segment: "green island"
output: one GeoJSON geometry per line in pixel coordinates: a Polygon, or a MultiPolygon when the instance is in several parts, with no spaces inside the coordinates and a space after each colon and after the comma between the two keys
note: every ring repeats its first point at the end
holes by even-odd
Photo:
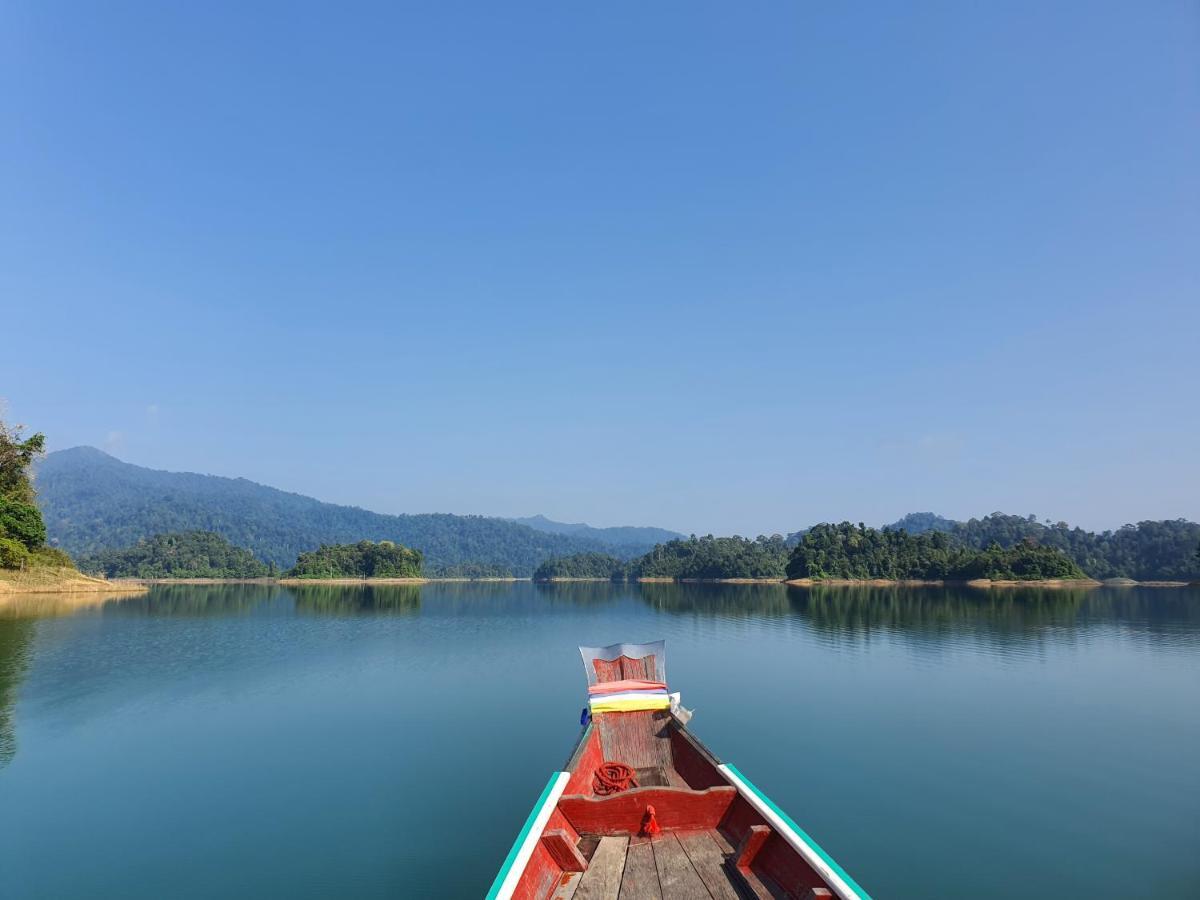
{"type": "Polygon", "coordinates": [[[286,577],[292,579],[422,579],[423,554],[419,551],[388,541],[375,542],[364,540],[354,544],[324,545],[315,550],[300,554],[294,567],[287,572],[286,577]]]}
{"type": "Polygon", "coordinates": [[[1026,542],[1058,549],[1074,561],[1088,577],[1099,580],[1114,579],[1131,579],[1139,581],[1188,581],[1200,578],[1200,524],[1184,519],[1144,521],[1101,532],[1091,532],[1064,522],[1039,521],[1035,515],[1021,516],[997,512],[960,523],[927,513],[912,513],[888,527],[890,531],[904,530],[914,534],[943,531],[957,544],[981,550],[995,544],[1005,548],[1026,542]]]}
{"type": "Polygon", "coordinates": [[[259,560],[250,550],[234,546],[218,533],[203,531],[188,531],[155,535],[124,549],[103,551],[81,559],[78,565],[81,571],[110,578],[159,579],[258,579],[275,577],[280,572],[276,566],[259,560]]]}
{"type": "Polygon", "coordinates": [[[788,580],[839,581],[970,581],[977,580],[1004,581],[1085,580],[1089,578],[1078,565],[1058,549],[1024,540],[1005,549],[995,542],[981,550],[957,544],[944,532],[934,531],[914,535],[904,530],[876,529],[844,522],[838,525],[820,524],[807,531],[791,552],[786,569],[788,580]]]}

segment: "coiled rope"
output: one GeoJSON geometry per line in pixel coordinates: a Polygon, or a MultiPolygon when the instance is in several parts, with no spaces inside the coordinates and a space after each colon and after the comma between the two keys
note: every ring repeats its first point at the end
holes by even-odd
{"type": "Polygon", "coordinates": [[[637,785],[635,769],[623,763],[605,761],[594,770],[594,793],[601,796],[605,796],[621,792],[637,785]]]}

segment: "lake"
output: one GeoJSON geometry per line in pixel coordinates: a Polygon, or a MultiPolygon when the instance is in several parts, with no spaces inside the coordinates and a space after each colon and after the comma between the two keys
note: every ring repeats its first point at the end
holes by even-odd
{"type": "Polygon", "coordinates": [[[1131,588],[1060,591],[694,585],[444,584],[387,587],[167,586],[138,597],[73,610],[60,599],[0,612],[0,894],[6,898],[481,897],[551,771],[561,768],[577,736],[586,683],[576,645],[666,639],[668,678],[696,714],[690,727],[713,751],[753,779],[877,898],[998,898],[1015,896],[1196,898],[1200,886],[1200,590],[1131,588]]]}

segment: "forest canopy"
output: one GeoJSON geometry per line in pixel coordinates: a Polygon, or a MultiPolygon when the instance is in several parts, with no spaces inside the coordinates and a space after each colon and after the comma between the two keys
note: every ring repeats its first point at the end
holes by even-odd
{"type": "Polygon", "coordinates": [[[421,552],[387,540],[376,542],[364,540],[355,544],[325,545],[316,550],[300,554],[296,564],[286,575],[295,578],[418,578],[422,576],[423,556],[421,552]]]}
{"type": "Polygon", "coordinates": [[[948,533],[955,542],[968,547],[983,549],[994,543],[1007,548],[1026,541],[1060,550],[1076,562],[1088,576],[1096,579],[1125,578],[1140,580],[1200,580],[1200,561],[1196,556],[1196,549],[1200,544],[1200,524],[1183,519],[1139,522],[1099,533],[1069,526],[1066,522],[1039,522],[1035,516],[1019,516],[994,513],[982,518],[956,523],[948,533]]]}
{"type": "Polygon", "coordinates": [[[981,579],[1004,580],[1081,579],[1087,576],[1071,559],[1057,549],[1023,541],[1005,549],[996,542],[981,550],[959,545],[947,534],[936,530],[914,535],[904,530],[876,529],[844,522],[838,525],[821,524],[809,529],[792,551],[787,564],[787,576],[792,579],[891,580],[964,580],[981,579]]]}
{"type": "Polygon", "coordinates": [[[727,537],[707,536],[671,541],[658,545],[648,553],[632,562],[630,566],[630,576],[637,578],[705,579],[783,579],[785,571],[786,547],[782,535],[761,536],[753,540],[739,536],[727,537]]]}
{"type": "Polygon", "coordinates": [[[82,571],[112,578],[234,578],[238,579],[271,577],[277,574],[277,568],[260,560],[248,550],[234,546],[214,532],[191,531],[156,535],[125,549],[104,551],[81,560],[79,566],[82,571]]]}
{"type": "Polygon", "coordinates": [[[547,560],[535,572],[534,580],[573,579],[601,579],[618,581],[638,578],[685,580],[732,579],[783,579],[786,559],[786,547],[782,536],[760,537],[753,540],[738,536],[720,537],[709,536],[667,541],[657,545],[648,553],[628,562],[602,553],[584,553],[547,560]]]}

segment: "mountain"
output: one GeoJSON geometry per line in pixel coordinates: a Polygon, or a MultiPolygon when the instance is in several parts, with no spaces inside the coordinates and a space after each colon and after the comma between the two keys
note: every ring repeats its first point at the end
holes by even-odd
{"type": "Polygon", "coordinates": [[[896,531],[903,530],[913,535],[917,535],[932,531],[951,532],[959,523],[931,512],[908,513],[896,522],[886,526],[887,530],[896,531]]]}
{"type": "Polygon", "coordinates": [[[584,538],[607,544],[612,547],[624,551],[624,555],[633,556],[642,554],[658,544],[683,538],[682,534],[657,527],[621,526],[596,528],[583,523],[564,523],[551,520],[539,514],[531,517],[517,518],[509,520],[543,532],[584,538]]]}
{"type": "Polygon", "coordinates": [[[430,574],[470,562],[528,577],[544,559],[589,551],[614,552],[618,549],[590,536],[554,533],[499,518],[442,514],[389,515],[324,502],[243,479],[156,470],[129,464],[92,447],[78,447],[49,454],[37,465],[35,487],[51,541],[77,557],[130,546],[157,534],[196,531],[214,532],[282,569],[291,568],[299,554],[326,544],[356,543],[361,540],[390,540],[422,551],[430,574]]]}

